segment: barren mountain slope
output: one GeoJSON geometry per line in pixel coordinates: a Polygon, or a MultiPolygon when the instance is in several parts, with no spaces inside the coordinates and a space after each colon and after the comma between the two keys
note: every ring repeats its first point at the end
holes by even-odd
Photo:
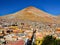
{"type": "Polygon", "coordinates": [[[13,14],[5,15],[7,16],[2,16],[2,18],[9,20],[13,20],[11,19],[16,20],[28,20],[32,21],[45,22],[54,23],[54,22],[58,23],[56,22],[60,23],[56,20],[55,16],[53,16],[45,12],[43,12],[43,11],[31,6],[29,7],[24,9],[13,14]]]}

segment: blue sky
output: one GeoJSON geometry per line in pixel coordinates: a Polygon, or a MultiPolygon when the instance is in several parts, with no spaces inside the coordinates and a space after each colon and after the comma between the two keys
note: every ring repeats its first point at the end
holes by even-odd
{"type": "Polygon", "coordinates": [[[33,6],[42,10],[50,14],[55,15],[60,15],[60,0],[0,0],[0,16],[2,16],[8,14],[14,13],[27,7],[32,6],[33,6]]]}

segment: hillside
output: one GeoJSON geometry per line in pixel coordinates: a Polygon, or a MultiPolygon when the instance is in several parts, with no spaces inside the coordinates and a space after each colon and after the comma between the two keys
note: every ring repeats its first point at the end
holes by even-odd
{"type": "Polygon", "coordinates": [[[1,19],[6,19],[8,21],[14,20],[12,21],[16,20],[14,21],[19,20],[27,20],[32,21],[43,22],[56,23],[60,23],[59,19],[58,21],[56,17],[49,14],[41,10],[31,6],[29,7],[28,7],[24,9],[13,14],[10,14],[5,16],[1,16],[1,19]]]}

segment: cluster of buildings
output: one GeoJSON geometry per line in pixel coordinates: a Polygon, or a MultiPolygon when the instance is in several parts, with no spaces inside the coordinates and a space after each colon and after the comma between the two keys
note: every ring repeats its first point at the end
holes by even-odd
{"type": "Polygon", "coordinates": [[[60,38],[60,34],[59,36],[60,32],[60,28],[57,24],[53,24],[47,23],[48,24],[42,23],[33,22],[28,24],[28,23],[21,22],[19,25],[17,23],[10,25],[6,24],[4,25],[0,25],[0,45],[5,45],[3,44],[10,45],[18,45],[16,44],[21,45],[25,45],[25,44],[27,41],[27,39],[31,39],[31,38],[33,34],[33,30],[36,30],[35,37],[36,40],[38,38],[43,39],[44,36],[48,35],[52,35],[56,37],[56,38],[60,38]]]}

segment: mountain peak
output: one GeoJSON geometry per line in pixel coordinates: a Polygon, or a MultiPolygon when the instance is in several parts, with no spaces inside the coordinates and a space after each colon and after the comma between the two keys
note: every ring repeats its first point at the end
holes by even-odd
{"type": "Polygon", "coordinates": [[[29,6],[29,8],[35,7],[33,6],[29,6]]]}
{"type": "MultiPolygon", "coordinates": [[[[55,19],[55,17],[50,14],[47,13],[39,9],[32,6],[28,6],[30,7],[24,8],[24,9],[13,14],[12,14],[5,16],[4,17],[5,19],[9,19],[18,20],[16,19],[21,20],[26,20],[33,21],[42,22],[40,21],[45,22],[54,23],[55,19]],[[47,20],[48,18],[48,22],[47,20]]],[[[60,22],[59,21],[59,23],[60,23],[60,22]]],[[[3,18],[3,17],[2,17],[2,18],[3,18]]]]}
{"type": "Polygon", "coordinates": [[[32,13],[37,15],[40,16],[45,17],[43,16],[48,16],[48,17],[52,16],[52,15],[45,12],[41,10],[40,9],[33,6],[28,6],[30,7],[25,8],[22,10],[16,13],[16,14],[25,13],[26,12],[27,13],[31,13],[32,15],[32,13]]]}
{"type": "Polygon", "coordinates": [[[29,6],[29,7],[22,9],[25,10],[36,10],[40,11],[41,10],[33,6],[29,6]]]}

